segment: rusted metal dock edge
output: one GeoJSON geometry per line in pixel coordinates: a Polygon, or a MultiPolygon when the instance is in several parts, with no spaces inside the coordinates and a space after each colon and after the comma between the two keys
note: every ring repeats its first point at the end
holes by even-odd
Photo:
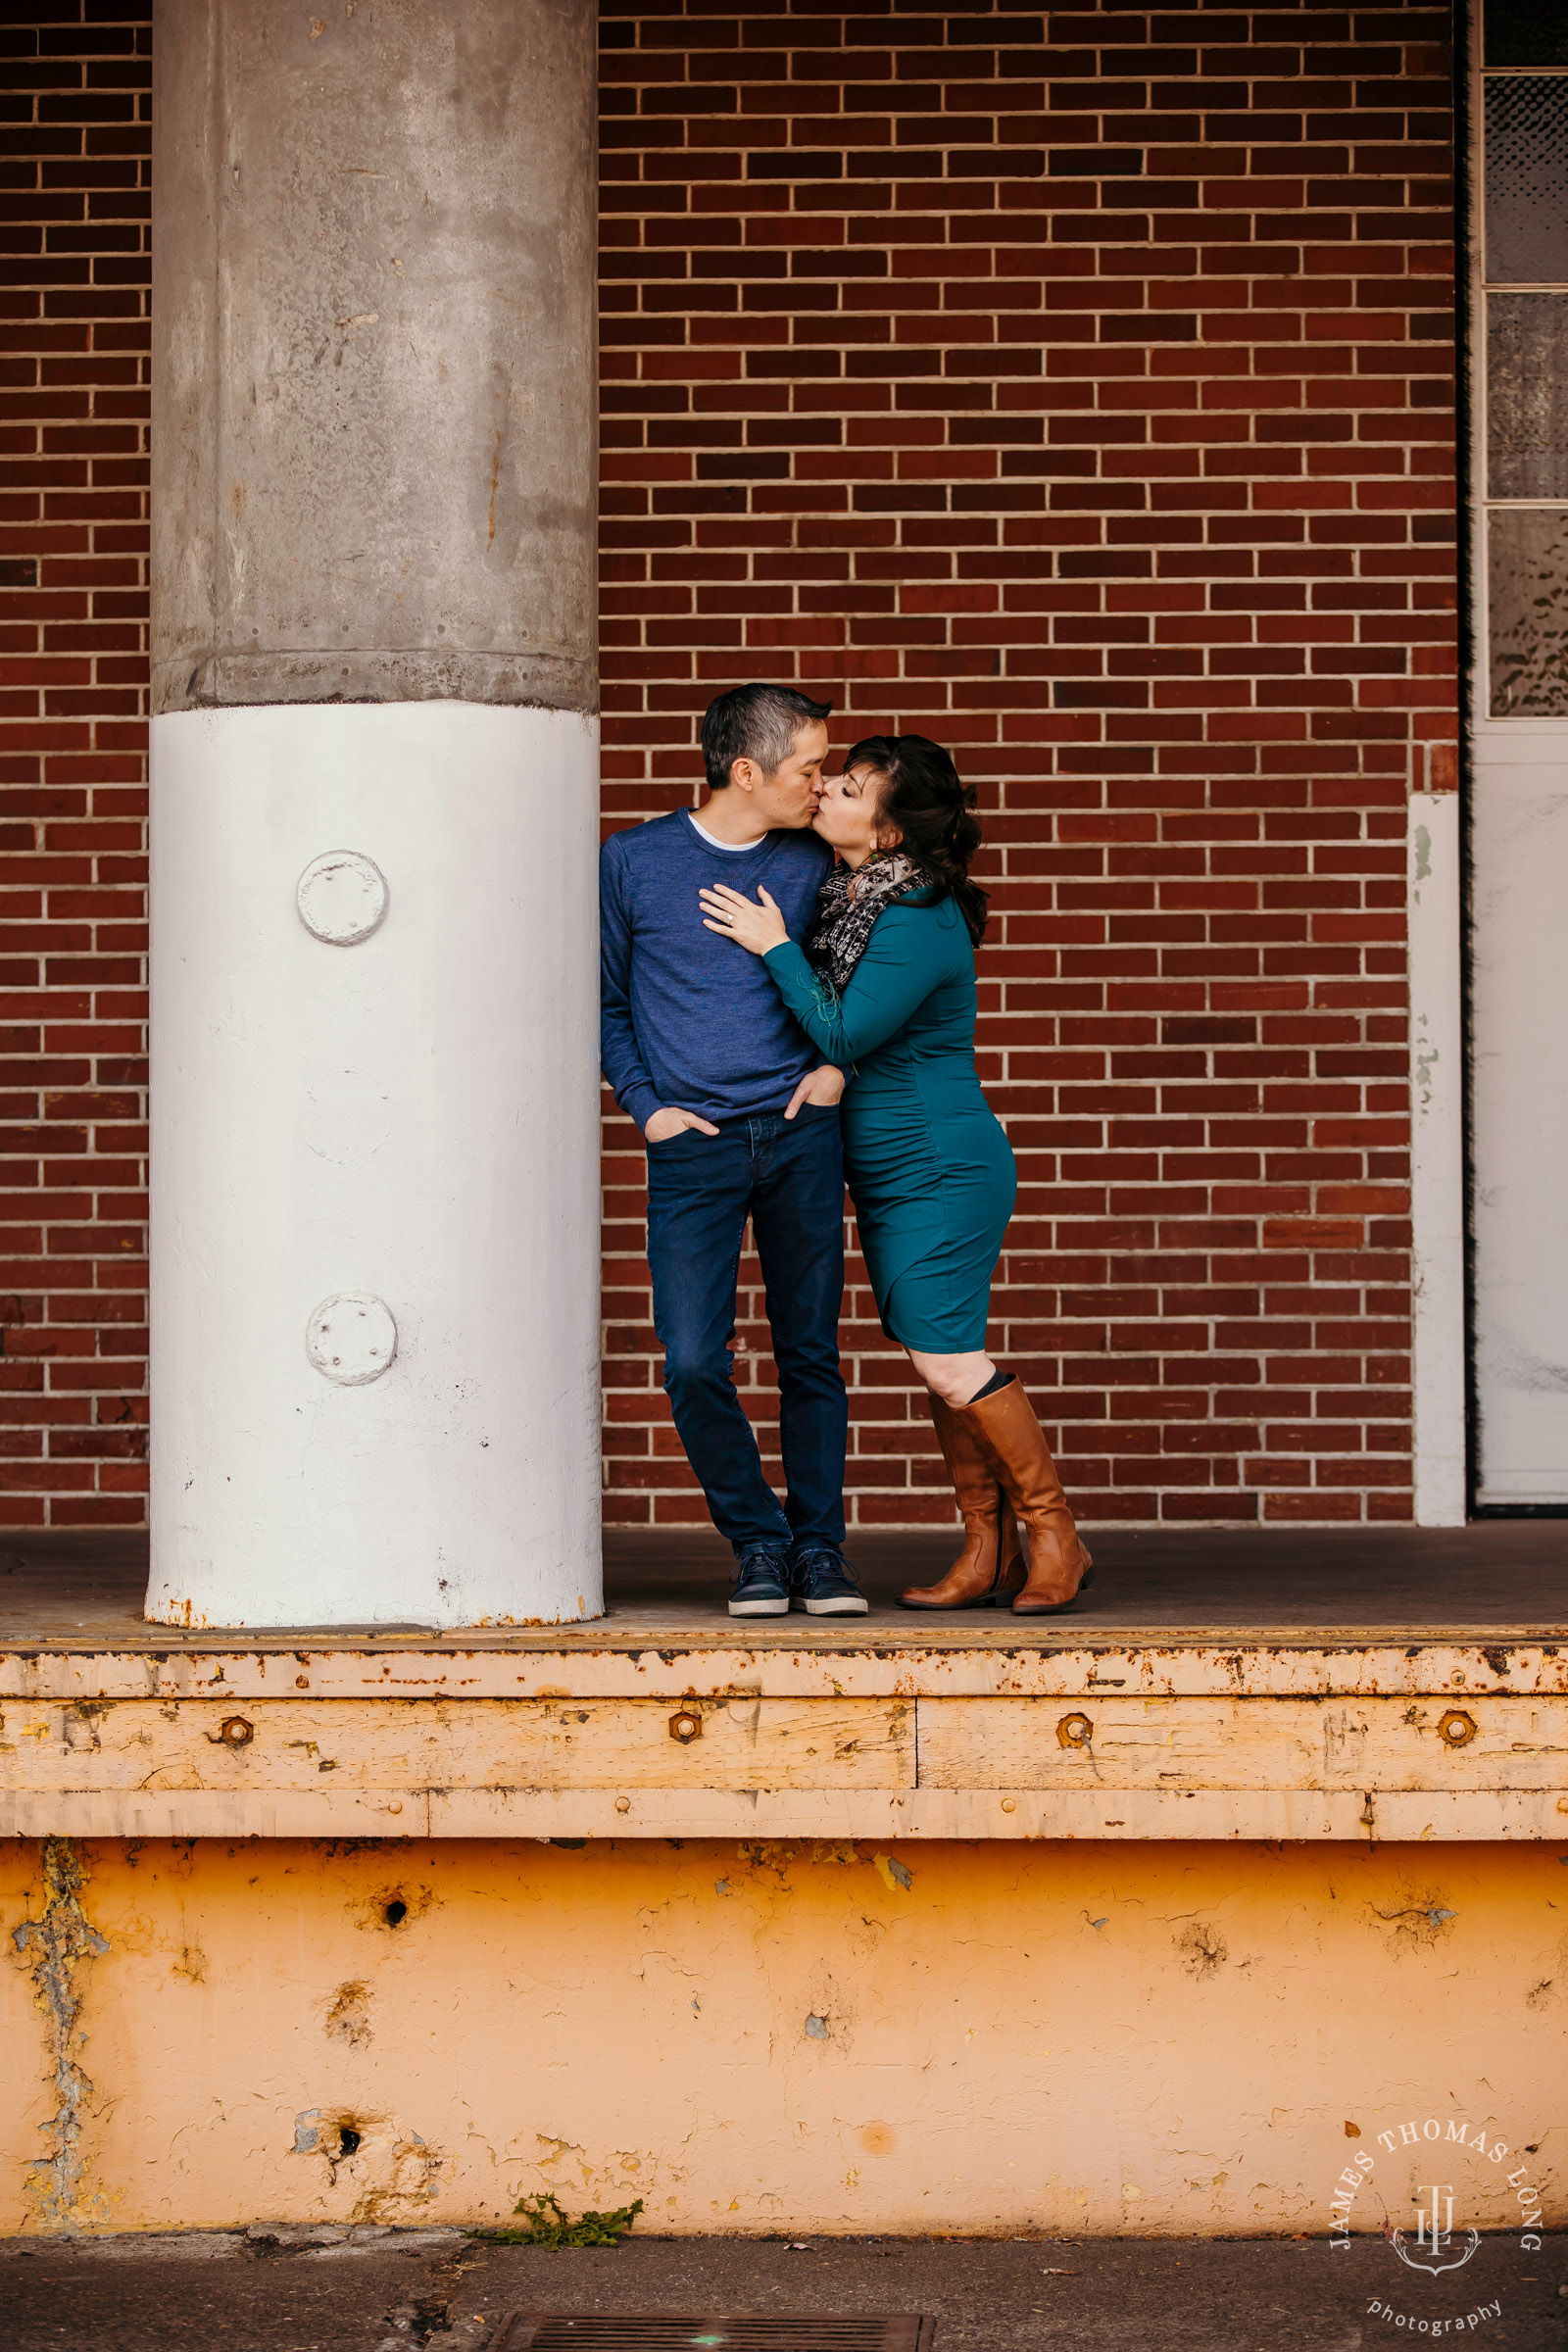
{"type": "Polygon", "coordinates": [[[1568,1636],[1302,1629],[1206,1638],[1184,1628],[1064,1642],[1008,1626],[833,1630],[793,1621],[680,1640],[664,1629],[535,1629],[471,1636],[171,1635],[156,1629],[111,1646],[77,1645],[60,1634],[0,1649],[0,1833],[89,1837],[1001,1838],[1425,1841],[1568,1838],[1568,1636]]]}

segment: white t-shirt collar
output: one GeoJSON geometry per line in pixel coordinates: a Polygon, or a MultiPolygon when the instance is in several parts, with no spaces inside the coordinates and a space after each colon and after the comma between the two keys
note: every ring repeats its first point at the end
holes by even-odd
{"type": "Polygon", "coordinates": [[[722,853],[733,855],[744,855],[761,846],[767,837],[765,833],[754,842],[743,844],[731,844],[715,837],[704,827],[694,813],[687,809],[688,819],[694,829],[707,845],[722,853]]]}

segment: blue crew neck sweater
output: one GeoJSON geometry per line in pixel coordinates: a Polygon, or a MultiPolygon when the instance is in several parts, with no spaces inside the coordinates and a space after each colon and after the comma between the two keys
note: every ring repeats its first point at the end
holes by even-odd
{"type": "Polygon", "coordinates": [[[784,1004],[761,959],[705,927],[699,890],[720,881],[755,900],[763,885],[777,903],[792,938],[801,939],[811,929],[818,890],[832,863],[832,852],[810,831],[772,831],[751,849],[735,852],[710,846],[682,810],[609,837],[601,856],[602,969],[602,1063],[617,1102],[641,1129],[659,1106],[674,1105],[714,1121],[784,1109],[801,1078],[822,1059],[784,1004]]]}

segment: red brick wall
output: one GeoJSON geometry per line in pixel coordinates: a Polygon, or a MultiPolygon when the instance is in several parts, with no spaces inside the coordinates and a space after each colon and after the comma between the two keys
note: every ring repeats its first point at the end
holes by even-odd
{"type": "MultiPolygon", "coordinates": [[[[981,959],[981,1071],[1020,1157],[1020,1202],[995,1297],[994,1345],[1030,1380],[1090,1519],[1386,1519],[1410,1512],[1403,847],[1407,789],[1453,781],[1453,435],[1446,13],[1432,9],[899,10],[605,1],[605,647],[608,821],[648,817],[690,796],[695,717],[717,685],[750,675],[797,678],[840,699],[838,735],[912,727],[946,740],[983,795],[997,921],[981,959]]],[[[614,1516],[678,1521],[701,1511],[663,1411],[640,1253],[640,1161],[624,1121],[610,1121],[609,1432],[614,1516]]],[[[846,1303],[855,1414],[851,1480],[860,1522],[906,1522],[946,1511],[923,1409],[877,1332],[863,1276],[846,1303]]],[[[755,1261],[740,1333],[760,1422],[769,1417],[769,1376],[755,1261]]]]}
{"type": "Polygon", "coordinates": [[[6,1203],[0,1305],[0,1518],[12,1526],[138,1523],[145,1482],[144,908],[147,319],[148,6],[64,0],[0,26],[0,1137],[6,1203]]]}
{"type": "MultiPolygon", "coordinates": [[[[1056,14],[708,10],[607,0],[605,38],[607,814],[627,823],[690,797],[695,721],[711,691],[746,674],[796,677],[836,695],[847,730],[914,726],[947,739],[983,794],[997,919],[981,963],[983,1074],[1020,1155],[1021,1202],[997,1297],[996,1344],[1030,1379],[1091,1518],[1396,1517],[1409,1509],[1402,849],[1407,786],[1452,781],[1452,401],[1444,14],[1423,10],[1056,14]]],[[[0,1515],[13,1525],[139,1517],[143,1373],[140,1160],[147,10],[67,0],[0,32],[5,226],[0,440],[0,734],[7,1264],[0,1314],[0,1515]]],[[[640,1242],[640,1155],[611,1119],[607,1280],[610,1510],[619,1520],[701,1516],[660,1395],[640,1242]]],[[[852,1487],[862,1523],[939,1516],[946,1510],[923,1414],[856,1280],[844,1327],[856,1397],[852,1487]]],[[[748,1261],[741,1373],[764,1430],[772,1416],[757,1269],[748,1261]]]]}

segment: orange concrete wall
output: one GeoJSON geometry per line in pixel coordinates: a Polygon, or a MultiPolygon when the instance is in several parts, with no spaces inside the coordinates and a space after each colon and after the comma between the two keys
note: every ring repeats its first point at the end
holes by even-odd
{"type": "MultiPolygon", "coordinates": [[[[0,2229],[145,2229],[289,2221],[496,2222],[522,2193],[553,2187],[569,2209],[646,2200],[644,2226],[665,2230],[1260,2232],[1325,2229],[1336,2178],[1355,2150],[1378,2152],[1356,2225],[1374,2228],[1433,2171],[1424,2149],[1384,2156],[1375,2133],[1404,2118],[1464,2116],[1522,2150],[1559,2118],[1568,2048],[1568,1876],[1553,1849],[1519,1844],[1271,1850],[1257,1845],[912,1844],[900,1849],[509,1843],[18,1843],[0,1853],[6,2095],[0,2115],[0,2229]],[[338,2156],[343,2125],[363,2135],[358,2153],[338,2156]]],[[[1548,2140],[1528,2162],[1550,2220],[1566,2214],[1548,2140]]],[[[1510,2162],[1492,2175],[1494,2227],[1511,2217],[1510,2162]]]]}

